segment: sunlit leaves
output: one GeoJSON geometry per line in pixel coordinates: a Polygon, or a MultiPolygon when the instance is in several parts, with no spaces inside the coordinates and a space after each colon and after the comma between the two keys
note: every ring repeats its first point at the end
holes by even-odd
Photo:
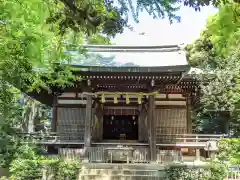
{"type": "Polygon", "coordinates": [[[231,3],[233,4],[228,4],[220,7],[219,13],[210,18],[209,19],[206,27],[209,34],[211,34],[210,39],[214,45],[217,51],[217,53],[226,57],[231,50],[236,49],[234,48],[240,46],[240,4],[236,3],[231,3]]]}
{"type": "Polygon", "coordinates": [[[227,161],[231,163],[232,164],[236,164],[237,166],[240,162],[240,142],[239,138],[230,138],[232,139],[228,139],[220,141],[219,146],[219,153],[217,157],[221,160],[223,161],[227,161]]]}
{"type": "Polygon", "coordinates": [[[240,5],[236,3],[231,3],[228,1],[229,4],[223,4],[223,2],[219,2],[219,12],[209,18],[205,29],[200,38],[186,47],[188,61],[191,65],[202,69],[204,73],[197,75],[201,82],[202,95],[201,98],[201,107],[199,111],[198,117],[200,120],[207,115],[219,112],[223,112],[228,113],[229,116],[225,121],[229,120],[230,127],[233,134],[237,135],[239,130],[240,118],[239,110],[240,106],[240,48],[240,14],[239,16],[240,9],[240,5]]]}

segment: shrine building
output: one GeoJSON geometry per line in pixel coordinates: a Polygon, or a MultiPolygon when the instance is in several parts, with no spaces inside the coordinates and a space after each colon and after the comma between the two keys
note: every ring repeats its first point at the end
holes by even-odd
{"type": "MultiPolygon", "coordinates": [[[[206,159],[211,151],[217,150],[217,140],[223,138],[223,135],[210,134],[195,134],[192,119],[192,114],[195,108],[198,106],[200,89],[198,81],[190,74],[191,68],[188,64],[182,64],[178,65],[146,66],[115,66],[73,65],[75,74],[82,78],[78,82],[74,82],[74,86],[64,88],[60,90],[56,88],[54,92],[50,93],[43,90],[38,93],[33,91],[29,95],[40,102],[51,106],[53,111],[53,118],[51,122],[51,128],[52,134],[45,135],[37,140],[38,143],[47,147],[49,153],[57,154],[62,157],[83,160],[94,163],[100,162],[105,163],[123,162],[124,163],[147,163],[154,162],[158,163],[192,161],[206,159]]],[[[158,54],[171,53],[181,54],[180,46],[153,47],[130,47],[108,46],[87,46],[90,53],[102,52],[124,54],[137,54],[141,57],[146,56],[150,58],[145,60],[151,62],[151,52],[158,61],[165,61],[157,57],[158,54]]]]}

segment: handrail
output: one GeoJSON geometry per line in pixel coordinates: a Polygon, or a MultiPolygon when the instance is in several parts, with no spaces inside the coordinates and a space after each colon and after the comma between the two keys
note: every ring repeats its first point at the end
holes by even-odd
{"type": "Polygon", "coordinates": [[[207,136],[212,137],[219,137],[228,136],[225,134],[162,134],[160,135],[167,136],[196,136],[209,137],[207,136]]]}
{"type": "MultiPolygon", "coordinates": [[[[213,134],[160,134],[160,135],[156,137],[157,143],[158,144],[166,144],[179,143],[183,144],[196,143],[204,143],[208,141],[217,141],[225,138],[226,136],[223,134],[217,134],[219,135],[213,134]]],[[[65,133],[52,132],[46,133],[36,132],[32,132],[34,133],[19,133],[27,140],[33,140],[33,142],[38,143],[66,143],[78,143],[83,142],[83,139],[78,139],[78,138],[75,133],[71,132],[65,133]]]]}
{"type": "MultiPolygon", "coordinates": [[[[162,136],[188,136],[186,137],[192,136],[197,137],[195,136],[208,137],[226,137],[229,135],[225,134],[159,134],[162,136]]],[[[27,132],[23,132],[21,133],[17,133],[21,135],[21,134],[25,135],[23,134],[30,135],[58,135],[64,133],[69,134],[73,134],[75,133],[65,132],[60,132],[62,133],[56,132],[46,132],[48,133],[42,132],[33,132],[29,133],[27,132]]]]}

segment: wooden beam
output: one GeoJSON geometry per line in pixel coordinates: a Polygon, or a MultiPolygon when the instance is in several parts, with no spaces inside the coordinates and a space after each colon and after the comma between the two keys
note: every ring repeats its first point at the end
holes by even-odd
{"type": "MultiPolygon", "coordinates": [[[[155,101],[184,101],[187,99],[185,98],[155,98],[155,101]]],[[[58,97],[58,100],[86,100],[85,96],[84,98],[78,97],[77,97],[58,97]]],[[[113,97],[105,97],[105,100],[108,101],[113,101],[114,99],[113,100],[114,96],[113,94],[113,97]]],[[[136,101],[139,99],[137,98],[129,98],[131,102],[132,101],[136,101]]],[[[96,98],[96,100],[100,102],[101,98],[96,98]]],[[[118,100],[125,100],[125,98],[118,98],[118,100]]],[[[146,98],[141,98],[144,99],[146,98]]]]}
{"type": "MultiPolygon", "coordinates": [[[[156,105],[156,107],[155,105],[156,109],[167,109],[176,108],[180,109],[178,108],[186,109],[186,106],[184,105],[156,105]]],[[[86,108],[86,105],[80,104],[59,104],[61,105],[56,105],[56,108],[62,107],[63,108],[86,108]]],[[[102,104],[105,106],[117,107],[122,106],[126,108],[129,107],[136,107],[140,104],[134,103],[136,104],[129,103],[131,104],[119,104],[107,103],[102,104]]],[[[95,107],[93,106],[92,106],[93,108],[95,107]]]]}
{"type": "Polygon", "coordinates": [[[111,79],[115,77],[121,77],[128,78],[126,77],[134,78],[138,79],[139,77],[144,79],[145,77],[149,77],[149,79],[165,76],[177,77],[181,77],[182,72],[172,72],[168,71],[160,72],[125,72],[127,71],[129,70],[129,67],[126,67],[125,71],[119,72],[108,72],[104,71],[100,72],[101,71],[96,72],[84,71],[75,72],[76,75],[79,75],[85,79],[89,79],[87,78],[94,79],[111,79]]]}
{"type": "MultiPolygon", "coordinates": [[[[136,78],[138,79],[132,79],[128,78],[124,79],[123,78],[119,79],[93,79],[92,82],[92,86],[101,85],[108,85],[106,84],[113,85],[133,85],[150,86],[148,85],[151,79],[150,78],[146,79],[143,79],[139,77],[136,78]]],[[[170,79],[166,77],[167,78],[162,78],[155,81],[155,85],[159,85],[157,86],[164,85],[175,84],[178,80],[179,78],[174,79],[170,79]]],[[[184,85],[184,81],[183,83],[179,84],[180,85],[184,85]]],[[[191,84],[195,84],[193,83],[191,82],[191,84]]]]}

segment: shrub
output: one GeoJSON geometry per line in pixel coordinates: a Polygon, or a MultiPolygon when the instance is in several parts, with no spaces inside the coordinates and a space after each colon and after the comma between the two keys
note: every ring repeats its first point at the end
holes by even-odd
{"type": "Polygon", "coordinates": [[[171,166],[166,169],[166,179],[173,180],[224,180],[226,176],[226,166],[218,162],[210,162],[212,163],[206,166],[188,166],[180,165],[176,166],[171,166]]]}
{"type": "Polygon", "coordinates": [[[39,180],[43,178],[44,179],[59,180],[76,180],[78,176],[78,172],[80,168],[80,163],[78,162],[72,161],[68,161],[68,162],[58,159],[42,159],[28,160],[18,159],[13,162],[11,167],[10,170],[11,177],[9,178],[12,180],[39,180]]]}

